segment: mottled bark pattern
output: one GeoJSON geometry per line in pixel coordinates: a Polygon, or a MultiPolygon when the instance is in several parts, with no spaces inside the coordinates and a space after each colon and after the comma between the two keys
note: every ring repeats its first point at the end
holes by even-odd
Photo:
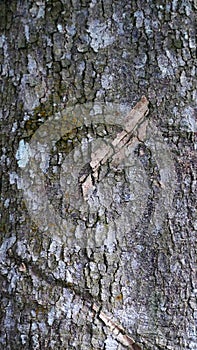
{"type": "MultiPolygon", "coordinates": [[[[135,341],[132,349],[196,350],[196,302],[195,272],[197,219],[196,214],[196,135],[197,131],[195,115],[196,89],[196,65],[195,21],[197,6],[196,0],[149,1],[107,0],[48,0],[0,1],[0,47],[2,147],[1,154],[2,176],[0,258],[0,348],[8,350],[21,349],[41,350],[45,349],[122,350],[126,348],[122,334],[118,337],[117,329],[105,324],[99,316],[105,315],[125,330],[124,334],[135,341]],[[66,239],[55,240],[49,228],[45,233],[32,219],[27,207],[21,183],[21,171],[28,160],[20,158],[22,150],[27,150],[34,134],[48,120],[69,106],[88,103],[117,103],[131,108],[144,94],[150,102],[149,109],[149,134],[145,143],[138,139],[132,149],[133,161],[130,170],[110,165],[110,161],[101,168],[99,182],[95,186],[98,197],[93,193],[90,203],[85,203],[83,208],[77,208],[68,187],[74,173],[66,168],[65,158],[73,151],[73,164],[81,158],[75,150],[81,143],[83,168],[79,178],[90,173],[90,167],[83,163],[83,157],[92,139],[98,139],[102,142],[115,138],[120,131],[117,125],[76,126],[53,145],[48,163],[44,151],[40,150],[45,181],[45,193],[55,212],[67,221],[66,239]],[[98,305],[99,311],[95,313],[93,305],[98,305]],[[68,205],[67,197],[73,205],[68,205]],[[68,191],[63,193],[64,185],[68,191]]],[[[82,196],[79,185],[74,195],[82,196]]],[[[36,175],[32,169],[32,187],[36,175]]]]}

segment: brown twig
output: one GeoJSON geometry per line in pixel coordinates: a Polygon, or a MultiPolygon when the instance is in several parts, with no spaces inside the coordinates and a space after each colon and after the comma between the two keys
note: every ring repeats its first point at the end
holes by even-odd
{"type": "Polygon", "coordinates": [[[94,311],[98,314],[98,318],[102,320],[102,321],[110,330],[116,339],[123,345],[128,348],[132,350],[141,350],[141,348],[135,342],[127,333],[126,335],[126,331],[124,328],[113,321],[102,311],[101,311],[99,306],[94,303],[92,307],[94,311]]]}
{"type": "Polygon", "coordinates": [[[110,142],[102,147],[98,149],[91,155],[91,159],[90,166],[92,169],[92,173],[87,176],[81,176],[79,180],[82,185],[82,190],[84,198],[86,199],[88,198],[88,194],[93,186],[92,179],[92,175],[96,180],[98,176],[97,174],[99,167],[105,163],[106,163],[109,158],[113,156],[113,160],[116,162],[121,160],[124,155],[122,155],[125,146],[131,145],[131,143],[135,143],[137,139],[136,137],[131,140],[135,130],[138,130],[138,137],[141,141],[145,137],[146,131],[146,127],[144,118],[148,113],[148,101],[146,97],[142,96],[141,100],[138,102],[125,119],[124,130],[117,134],[117,136],[110,142]]]}

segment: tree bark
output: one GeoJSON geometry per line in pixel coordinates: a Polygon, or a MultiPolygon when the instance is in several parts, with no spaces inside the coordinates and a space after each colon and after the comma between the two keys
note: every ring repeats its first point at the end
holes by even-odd
{"type": "Polygon", "coordinates": [[[196,120],[195,111],[196,89],[196,64],[195,21],[197,2],[188,0],[158,1],[73,0],[9,1],[0,1],[1,109],[2,141],[1,162],[2,168],[0,262],[1,307],[0,314],[0,348],[9,350],[20,349],[114,349],[170,349],[177,350],[196,349],[196,300],[195,273],[197,220],[196,215],[196,120]],[[141,116],[139,101],[147,104],[141,116]]]}

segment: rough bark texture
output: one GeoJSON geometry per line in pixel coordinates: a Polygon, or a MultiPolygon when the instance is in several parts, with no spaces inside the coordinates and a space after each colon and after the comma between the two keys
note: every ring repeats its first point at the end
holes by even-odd
{"type": "Polygon", "coordinates": [[[197,349],[195,328],[196,312],[195,262],[196,258],[196,132],[195,106],[196,94],[196,48],[194,26],[197,3],[191,0],[156,1],[74,0],[8,1],[0,1],[1,115],[3,145],[1,157],[2,170],[0,272],[0,293],[1,297],[0,324],[0,348],[8,350],[21,349],[104,349],[108,350],[135,349],[171,349],[176,350],[197,349]],[[84,115],[102,106],[116,106],[125,114],[144,94],[150,102],[146,141],[137,135],[134,143],[127,147],[124,154],[130,164],[108,162],[102,165],[97,179],[92,179],[94,188],[85,201],[78,182],[90,173],[91,155],[104,144],[109,144],[124,127],[117,117],[110,123],[98,119],[86,125],[84,115]],[[75,108],[76,120],[66,116],[68,106],[75,108]],[[78,123],[81,114],[85,123],[78,123]]]}

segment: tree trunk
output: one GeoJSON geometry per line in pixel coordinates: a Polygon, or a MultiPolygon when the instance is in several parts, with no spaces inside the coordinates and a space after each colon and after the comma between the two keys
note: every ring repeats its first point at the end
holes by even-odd
{"type": "Polygon", "coordinates": [[[197,6],[196,1],[112,1],[76,0],[0,1],[1,107],[2,138],[3,144],[1,158],[2,174],[0,268],[1,320],[0,349],[107,349],[171,349],[175,350],[196,349],[195,316],[195,303],[196,215],[196,171],[195,66],[196,50],[194,25],[197,6]]]}

